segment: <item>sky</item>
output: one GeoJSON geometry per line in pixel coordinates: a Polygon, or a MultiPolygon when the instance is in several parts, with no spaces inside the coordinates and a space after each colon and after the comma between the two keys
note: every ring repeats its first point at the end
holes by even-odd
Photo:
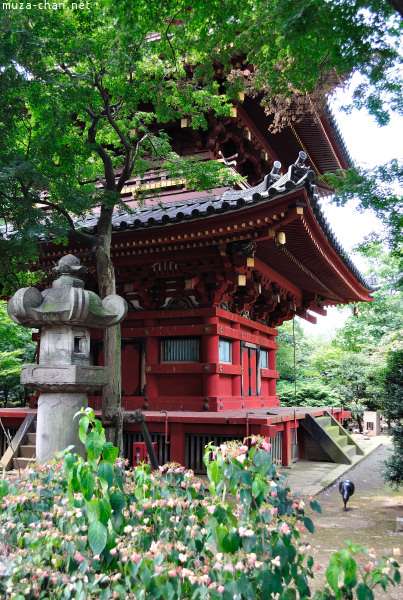
{"type": "MultiPolygon", "coordinates": [[[[403,159],[403,152],[401,140],[403,139],[403,118],[393,115],[389,125],[384,127],[379,127],[372,118],[364,111],[355,110],[350,115],[339,109],[349,96],[347,91],[344,95],[340,92],[331,105],[338,125],[351,157],[359,165],[371,167],[388,162],[394,158],[403,159]]],[[[380,223],[371,212],[361,213],[357,211],[353,202],[344,207],[338,207],[325,200],[321,202],[321,207],[337,239],[359,269],[365,274],[366,268],[365,259],[352,252],[352,248],[362,241],[364,237],[373,231],[379,231],[381,227],[380,223]]],[[[342,326],[345,320],[352,310],[352,306],[344,308],[342,315],[336,308],[328,308],[328,313],[326,317],[317,316],[317,324],[313,325],[304,320],[300,320],[306,332],[316,336],[322,334],[333,332],[342,326]]]]}

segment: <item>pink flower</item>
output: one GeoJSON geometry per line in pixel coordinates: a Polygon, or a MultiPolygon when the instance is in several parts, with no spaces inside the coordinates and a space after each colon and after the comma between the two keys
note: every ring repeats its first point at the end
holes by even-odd
{"type": "Polygon", "coordinates": [[[283,522],[279,528],[279,532],[280,531],[284,534],[288,534],[292,531],[286,522],[283,522]]]}
{"type": "Polygon", "coordinates": [[[216,510],[216,506],[214,505],[209,505],[205,508],[207,508],[207,512],[212,515],[214,514],[216,510]]]}
{"type": "Polygon", "coordinates": [[[320,570],[322,569],[322,565],[320,563],[316,562],[314,564],[314,568],[319,571],[320,570]]]}
{"type": "Polygon", "coordinates": [[[155,566],[155,572],[157,573],[161,573],[163,571],[163,567],[161,566],[155,566]]]}
{"type": "Polygon", "coordinates": [[[370,562],[366,564],[363,564],[363,568],[366,572],[370,572],[374,567],[375,566],[373,562],[370,562]]]}
{"type": "Polygon", "coordinates": [[[271,497],[275,497],[277,496],[277,492],[275,491],[271,491],[271,497]]]}
{"type": "Polygon", "coordinates": [[[271,451],[270,450],[272,446],[271,444],[265,441],[265,442],[262,443],[262,448],[267,451],[271,451]]]}
{"type": "Polygon", "coordinates": [[[229,563],[224,566],[224,571],[226,571],[230,573],[233,573],[234,571],[234,566],[230,563],[229,563]]]}
{"type": "Polygon", "coordinates": [[[110,548],[110,553],[111,555],[115,555],[117,554],[117,550],[116,548],[112,548],[111,550],[110,548]]]}
{"type": "Polygon", "coordinates": [[[77,562],[82,562],[86,559],[85,558],[80,552],[76,551],[74,557],[77,562]]]}
{"type": "Polygon", "coordinates": [[[276,507],[272,507],[270,510],[271,515],[277,515],[278,511],[278,508],[276,507]]]}
{"type": "Polygon", "coordinates": [[[217,592],[221,593],[222,595],[223,591],[224,593],[225,587],[221,585],[217,587],[217,592]]]}

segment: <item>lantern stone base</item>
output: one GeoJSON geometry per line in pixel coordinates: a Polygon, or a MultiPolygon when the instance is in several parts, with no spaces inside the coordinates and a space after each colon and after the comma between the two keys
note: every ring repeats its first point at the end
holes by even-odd
{"type": "Polygon", "coordinates": [[[59,452],[71,445],[75,445],[72,451],[85,457],[85,448],[79,438],[79,417],[74,419],[74,415],[82,408],[86,408],[88,404],[87,394],[83,393],[42,393],[38,400],[37,432],[36,437],[36,458],[39,463],[44,463],[54,458],[55,452],[59,452]]]}
{"type": "Polygon", "coordinates": [[[98,366],[74,365],[56,365],[28,364],[21,367],[21,383],[30,388],[41,392],[45,392],[68,394],[74,394],[74,392],[89,392],[97,390],[108,383],[109,371],[108,367],[98,366]]]}

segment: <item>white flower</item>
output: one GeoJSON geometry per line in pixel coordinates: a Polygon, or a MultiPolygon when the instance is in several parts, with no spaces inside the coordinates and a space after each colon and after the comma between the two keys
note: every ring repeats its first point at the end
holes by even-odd
{"type": "Polygon", "coordinates": [[[277,567],[281,567],[281,563],[280,556],[278,556],[271,560],[271,562],[272,564],[277,567]]]}

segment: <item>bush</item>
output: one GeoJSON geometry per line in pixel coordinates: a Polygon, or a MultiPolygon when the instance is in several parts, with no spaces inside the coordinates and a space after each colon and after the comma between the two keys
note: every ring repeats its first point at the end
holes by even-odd
{"type": "Polygon", "coordinates": [[[282,406],[311,406],[315,407],[330,406],[340,406],[340,398],[336,393],[324,385],[316,382],[301,383],[297,381],[297,386],[296,401],[295,398],[295,392],[294,383],[286,381],[280,381],[277,385],[277,393],[280,398],[280,402],[282,406]]]}
{"type": "MultiPolygon", "coordinates": [[[[312,532],[314,525],[306,514],[303,501],[285,486],[284,479],[272,463],[268,444],[263,440],[253,439],[251,449],[241,443],[207,447],[205,459],[210,483],[208,496],[201,482],[182,467],[170,465],[153,473],[145,463],[132,471],[126,471],[123,461],[117,460],[117,449],[107,442],[101,425],[89,408],[81,413],[80,434],[85,443],[88,455],[87,461],[67,450],[57,461],[31,468],[0,483],[2,553],[0,587],[1,597],[7,600],[41,599],[46,600],[101,600],[134,598],[139,599],[272,599],[294,600],[310,596],[308,581],[313,576],[315,565],[306,545],[299,542],[300,533],[306,529],[312,532]]],[[[352,555],[363,550],[355,545],[332,555],[327,573],[328,587],[316,594],[317,600],[352,599],[354,590],[359,600],[372,599],[372,588],[377,582],[384,586],[399,580],[398,564],[392,559],[372,566],[357,564],[352,555]]],[[[320,512],[319,504],[311,497],[310,508],[320,512]]]]}
{"type": "Polygon", "coordinates": [[[403,349],[398,349],[390,352],[387,358],[387,364],[383,374],[384,388],[384,417],[392,424],[389,432],[393,437],[394,450],[393,454],[386,462],[386,480],[398,487],[403,484],[403,407],[402,403],[403,391],[403,349]]]}

